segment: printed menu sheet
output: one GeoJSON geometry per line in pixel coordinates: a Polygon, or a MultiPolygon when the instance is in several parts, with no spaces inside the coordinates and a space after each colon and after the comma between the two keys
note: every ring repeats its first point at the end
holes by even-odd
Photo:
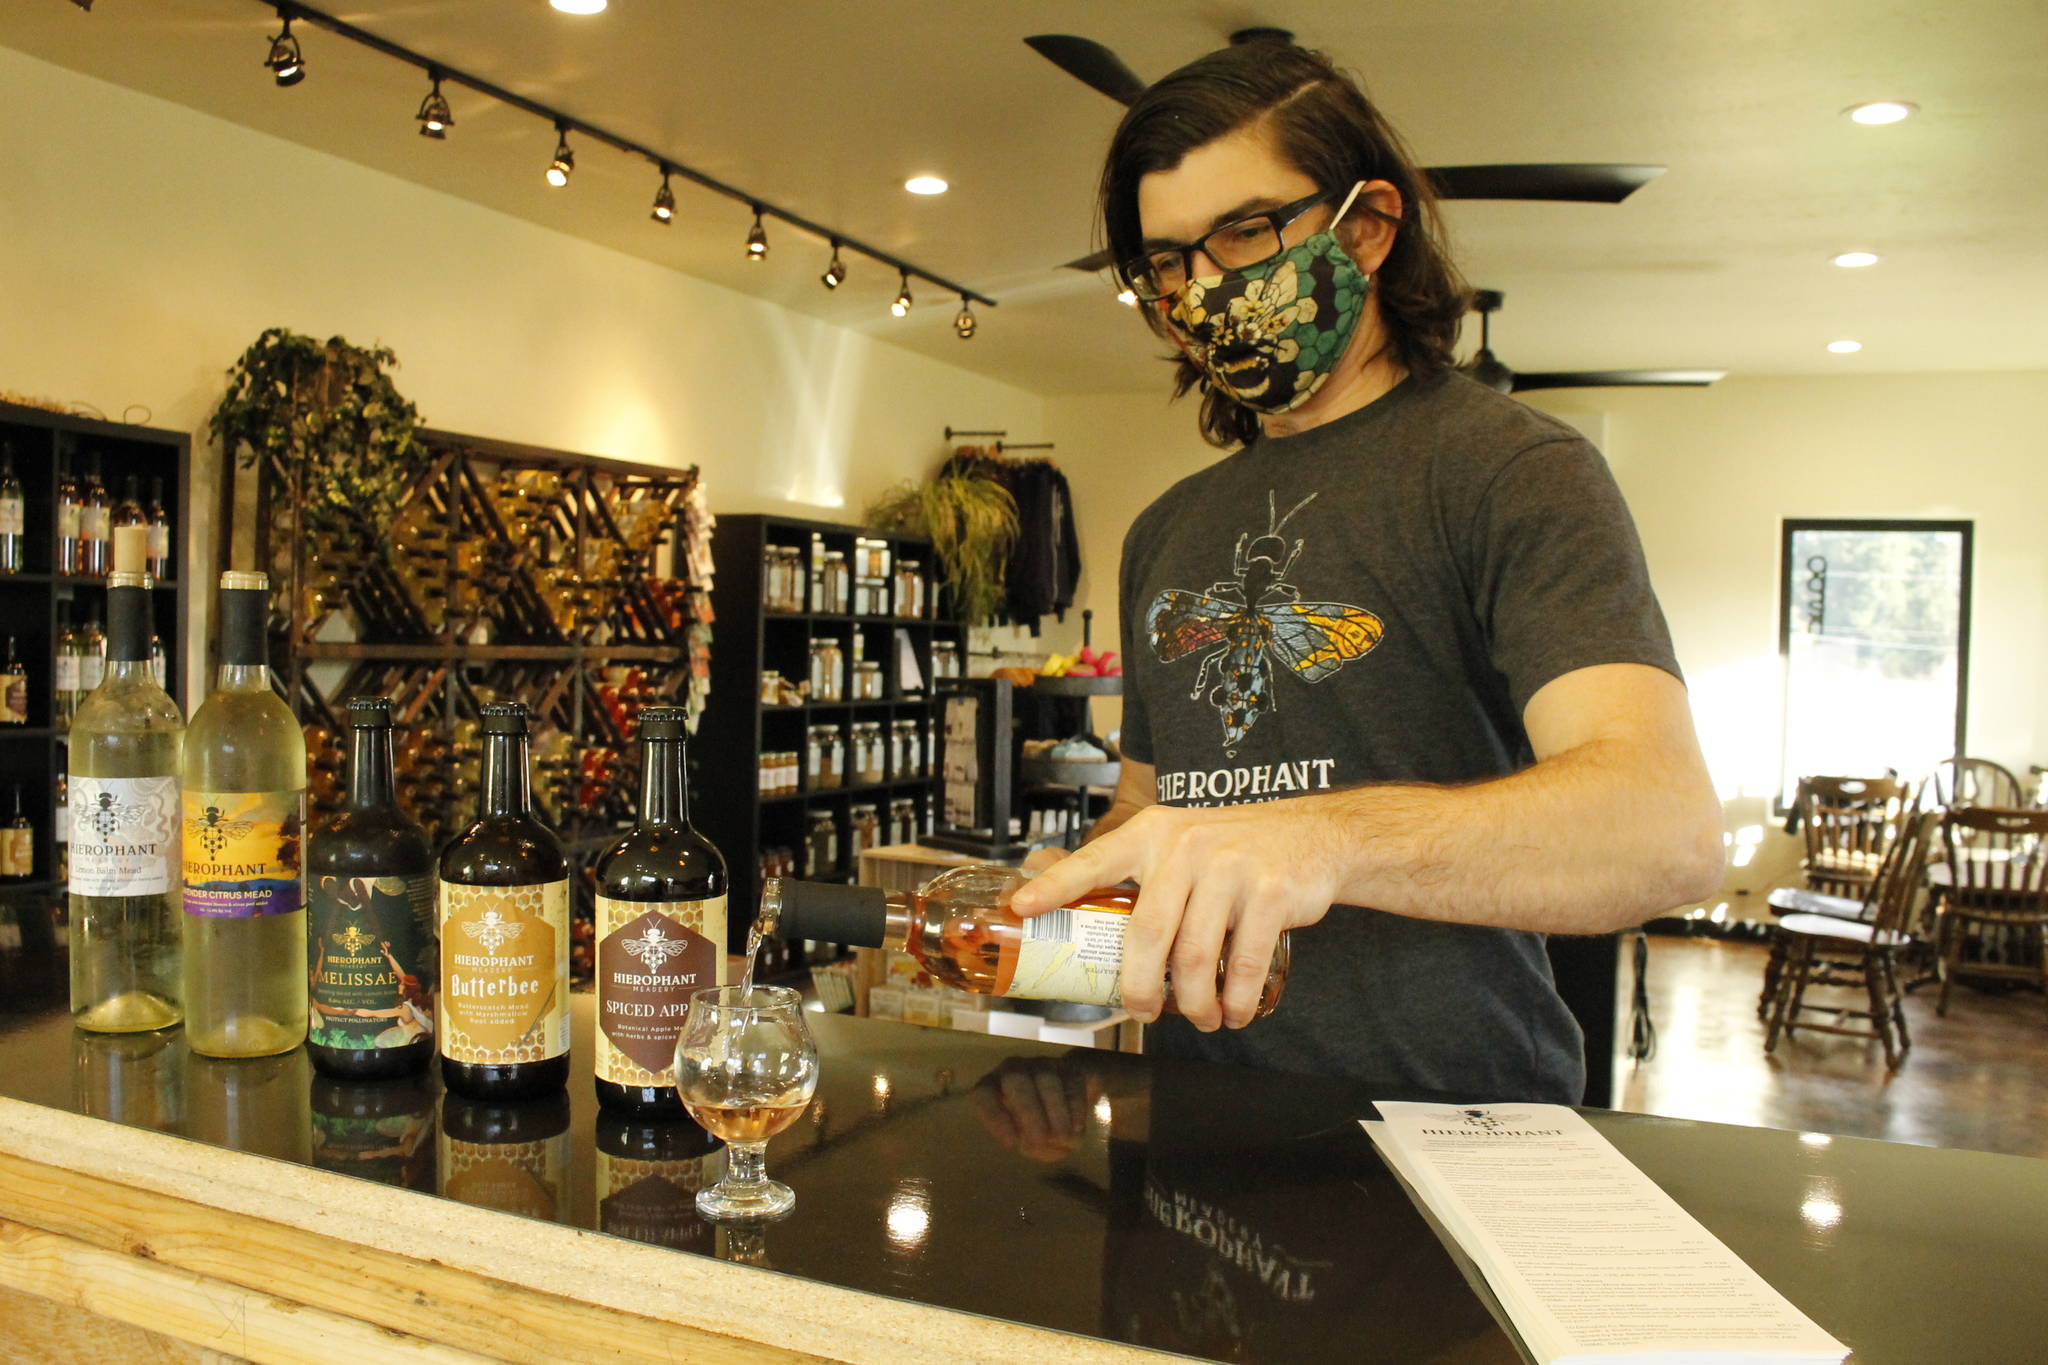
{"type": "Polygon", "coordinates": [[[1471,1107],[1386,1101],[1376,1103],[1384,1121],[1362,1123],[1384,1158],[1478,1269],[1539,1365],[1839,1365],[1849,1351],[1802,1314],[1623,1156],[1580,1115],[1564,1106],[1510,1103],[1471,1107]]]}

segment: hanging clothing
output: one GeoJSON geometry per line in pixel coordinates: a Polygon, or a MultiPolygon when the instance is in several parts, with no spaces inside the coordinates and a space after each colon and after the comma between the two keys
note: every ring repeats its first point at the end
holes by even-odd
{"type": "Polygon", "coordinates": [[[1010,493],[1016,505],[1019,527],[1006,572],[1006,595],[1000,623],[1027,627],[1035,637],[1040,633],[1040,617],[1050,614],[1063,621],[1065,612],[1072,604],[1082,565],[1074,526],[1070,488],[1063,474],[1049,460],[1008,458],[978,450],[962,450],[949,459],[942,472],[968,471],[997,481],[1010,493]]]}

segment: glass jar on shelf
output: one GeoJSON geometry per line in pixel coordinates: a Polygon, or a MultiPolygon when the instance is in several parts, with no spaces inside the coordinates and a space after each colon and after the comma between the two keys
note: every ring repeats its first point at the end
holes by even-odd
{"type": "Polygon", "coordinates": [[[879,722],[862,722],[852,726],[852,752],[849,775],[853,782],[864,785],[878,784],[885,780],[884,757],[879,722]]]}
{"type": "Polygon", "coordinates": [[[859,803],[850,807],[849,838],[850,852],[855,859],[861,854],[879,847],[881,843],[881,825],[876,804],[871,803],[859,803]]]}
{"type": "Polygon", "coordinates": [[[934,679],[958,679],[963,676],[958,644],[952,641],[936,640],[931,645],[931,669],[934,679]]]}
{"type": "Polygon", "coordinates": [[[849,613],[851,606],[851,571],[847,563],[845,551],[825,551],[822,579],[822,599],[817,609],[824,613],[844,615],[849,613]]]}
{"type": "Polygon", "coordinates": [[[837,823],[830,811],[815,811],[808,817],[803,848],[804,875],[814,880],[837,876],[839,871],[839,847],[837,823]]]}
{"type": "Polygon", "coordinates": [[[855,666],[853,681],[853,697],[857,700],[881,700],[884,695],[884,681],[880,663],[876,661],[863,661],[855,666]]]}
{"type": "Polygon", "coordinates": [[[921,618],[925,615],[924,586],[921,562],[901,559],[895,568],[895,615],[906,618],[921,618]]]}
{"type": "Polygon", "coordinates": [[[917,801],[911,797],[896,798],[891,803],[893,842],[904,844],[915,844],[919,839],[917,801]]]}
{"type": "Polygon", "coordinates": [[[779,670],[763,670],[760,676],[759,699],[761,706],[773,706],[782,704],[783,680],[779,670]]]}
{"type": "Polygon", "coordinates": [[[843,747],[839,738],[838,727],[831,725],[812,726],[808,732],[807,752],[809,759],[812,790],[836,788],[842,784],[843,747]]]}

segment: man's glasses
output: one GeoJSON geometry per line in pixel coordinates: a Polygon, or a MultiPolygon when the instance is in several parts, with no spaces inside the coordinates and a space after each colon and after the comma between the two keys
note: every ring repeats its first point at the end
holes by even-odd
{"type": "MultiPolygon", "coordinates": [[[[1232,270],[1251,268],[1274,258],[1287,249],[1286,231],[1298,218],[1334,197],[1332,191],[1319,191],[1294,202],[1221,225],[1191,244],[1158,248],[1123,262],[1119,271],[1140,301],[1156,301],[1175,294],[1193,274],[1192,255],[1198,251],[1220,268],[1232,270]]],[[[1363,182],[1353,186],[1330,226],[1343,217],[1362,187],[1363,182]]]]}

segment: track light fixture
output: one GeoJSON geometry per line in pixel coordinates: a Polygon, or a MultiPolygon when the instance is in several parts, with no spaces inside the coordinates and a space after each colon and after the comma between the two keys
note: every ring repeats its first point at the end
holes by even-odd
{"type": "Polygon", "coordinates": [[[272,72],[277,86],[287,88],[300,83],[305,77],[305,67],[298,39],[291,31],[292,17],[286,8],[279,6],[278,13],[283,25],[281,32],[271,40],[269,53],[263,64],[272,72]]]}
{"type": "Polygon", "coordinates": [[[450,107],[441,90],[442,77],[439,70],[430,68],[429,74],[432,85],[430,92],[421,102],[416,117],[420,125],[420,135],[436,140],[444,140],[447,128],[451,127],[454,121],[450,107]]]}
{"type": "Polygon", "coordinates": [[[671,223],[674,215],[675,207],[675,199],[670,182],[672,171],[665,163],[661,168],[662,174],[662,183],[655,197],[650,215],[653,220],[665,224],[671,223]]]}
{"type": "Polygon", "coordinates": [[[556,126],[558,133],[558,142],[551,163],[544,174],[549,186],[558,188],[567,186],[574,169],[574,155],[566,140],[569,129],[567,122],[558,120],[556,126]]]}
{"type": "MultiPolygon", "coordinates": [[[[765,221],[774,217],[787,227],[832,245],[829,260],[820,280],[828,290],[837,290],[849,277],[849,254],[899,270],[899,289],[890,307],[896,317],[907,317],[912,305],[910,277],[916,274],[942,295],[959,294],[963,305],[953,324],[964,339],[977,327],[973,304],[994,305],[994,300],[877,247],[778,204],[755,197],[750,191],[665,155],[663,150],[568,114],[507,87],[366,30],[318,6],[318,0],[256,0],[277,16],[281,29],[270,40],[264,65],[279,87],[290,87],[304,80],[305,63],[296,26],[303,24],[404,64],[428,77],[430,87],[414,113],[420,136],[440,141],[455,122],[444,88],[451,83],[520,113],[553,123],[558,139],[544,175],[549,186],[560,189],[570,184],[576,161],[568,138],[572,128],[597,144],[659,168],[662,180],[652,203],[651,218],[663,224],[673,223],[676,205],[673,180],[679,177],[707,191],[753,209],[744,253],[751,262],[765,259],[768,249],[765,221]]],[[[557,0],[557,7],[589,12],[603,7],[603,0],[557,0]]],[[[91,0],[72,0],[82,9],[92,9],[91,0]]]]}

